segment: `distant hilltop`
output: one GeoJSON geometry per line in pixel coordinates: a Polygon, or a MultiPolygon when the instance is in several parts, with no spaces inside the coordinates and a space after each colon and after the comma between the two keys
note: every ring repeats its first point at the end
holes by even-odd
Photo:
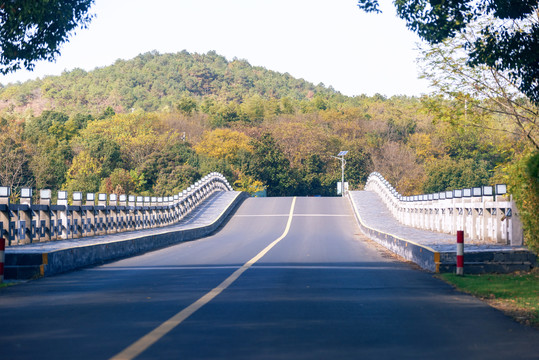
{"type": "Polygon", "coordinates": [[[16,84],[0,85],[0,112],[30,113],[37,116],[47,109],[53,109],[67,113],[100,113],[109,106],[117,112],[128,112],[134,109],[146,111],[159,111],[175,107],[181,99],[187,96],[201,99],[207,97],[220,101],[235,101],[241,104],[244,99],[257,95],[267,99],[271,98],[280,99],[286,97],[296,100],[308,99],[316,94],[327,95],[340,94],[333,89],[322,84],[315,85],[302,79],[297,79],[286,73],[282,74],[265,68],[251,65],[245,60],[234,59],[230,61],[213,51],[203,54],[191,53],[184,51],[174,54],[161,54],[155,51],[142,54],[130,60],[118,60],[112,65],[96,69],[88,72],[81,69],[76,69],[66,72],[59,76],[51,76],[16,84]]]}

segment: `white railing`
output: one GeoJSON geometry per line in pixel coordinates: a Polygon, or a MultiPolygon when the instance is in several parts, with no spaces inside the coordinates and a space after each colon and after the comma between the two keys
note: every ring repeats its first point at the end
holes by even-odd
{"type": "Polygon", "coordinates": [[[375,172],[370,174],[364,189],[376,192],[381,198],[396,219],[402,224],[416,228],[456,235],[457,230],[463,230],[467,238],[477,243],[504,244],[520,247],[523,243],[523,231],[517,208],[511,196],[507,194],[505,185],[487,186],[410,196],[401,196],[381,174],[375,172]]]}
{"type": "Polygon", "coordinates": [[[41,190],[39,204],[32,204],[32,189],[22,188],[20,204],[10,204],[10,187],[0,187],[0,237],[5,239],[6,246],[20,245],[41,242],[70,239],[166,226],[179,222],[203,201],[216,191],[231,191],[232,187],[221,173],[211,173],[180,193],[172,196],[164,197],[106,194],[97,194],[97,200],[94,193],[86,194],[86,203],[82,204],[83,193],[74,192],[69,203],[67,191],[59,191],[57,204],[51,204],[51,190],[41,190]]]}

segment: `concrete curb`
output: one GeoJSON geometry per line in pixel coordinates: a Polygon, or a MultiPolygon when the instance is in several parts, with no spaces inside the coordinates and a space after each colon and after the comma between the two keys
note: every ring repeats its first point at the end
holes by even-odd
{"type": "Polygon", "coordinates": [[[209,235],[219,228],[228,216],[249,194],[240,191],[227,208],[210,224],[196,228],[166,231],[166,228],[160,228],[163,232],[156,234],[149,234],[138,236],[134,233],[132,238],[95,244],[78,246],[54,251],[28,254],[24,253],[11,254],[9,263],[10,267],[6,269],[7,277],[13,279],[27,279],[53,275],[117,259],[129,257],[188,241],[198,239],[209,235]]]}
{"type": "Polygon", "coordinates": [[[360,228],[363,232],[367,236],[396,254],[419,265],[423,269],[436,273],[440,272],[440,253],[427,246],[421,245],[409,240],[404,239],[392,234],[387,233],[377,229],[372,228],[366,225],[361,218],[358,210],[353,200],[348,195],[348,199],[353,209],[360,228]]]}

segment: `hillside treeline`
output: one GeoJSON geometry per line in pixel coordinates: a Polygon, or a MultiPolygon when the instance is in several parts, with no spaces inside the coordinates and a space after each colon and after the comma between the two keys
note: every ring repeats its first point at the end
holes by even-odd
{"type": "Polygon", "coordinates": [[[388,100],[380,96],[347,98],[317,95],[308,100],[270,99],[254,96],[241,103],[236,101],[225,102],[209,98],[183,97],[171,111],[116,113],[110,106],[99,114],[69,114],[59,111],[48,110],[26,119],[5,115],[1,121],[2,184],[15,187],[28,186],[40,188],[164,195],[177,193],[206,172],[219,171],[231,179],[239,189],[248,190],[266,188],[269,196],[300,195],[334,195],[340,175],[340,162],[332,157],[342,150],[349,150],[346,160],[346,177],[352,188],[360,188],[371,171],[379,171],[404,194],[431,192],[493,183],[497,167],[508,162],[519,140],[503,134],[491,134],[478,127],[465,128],[440,120],[433,112],[450,106],[440,99],[395,97],[388,100]]]}
{"type": "MultiPolygon", "coordinates": [[[[495,183],[512,179],[523,184],[530,181],[522,177],[531,163],[529,143],[502,114],[484,111],[485,106],[468,107],[462,103],[434,96],[420,98],[372,96],[347,97],[330,88],[253,66],[243,60],[230,61],[212,52],[202,55],[183,52],[177,54],[146,53],[128,61],[119,60],[114,65],[89,72],[75,70],[58,76],[2,87],[0,91],[0,184],[18,189],[23,186],[73,191],[119,193],[164,196],[177,193],[208,172],[222,172],[238,190],[256,192],[265,189],[269,196],[308,195],[336,195],[336,184],[341,178],[341,162],[332,157],[347,149],[345,176],[352,189],[361,189],[370,171],[379,171],[403,194],[426,193],[495,183]],[[502,131],[489,131],[501,124],[506,124],[502,131]]],[[[521,187],[521,198],[525,197],[527,187],[521,187]]]]}

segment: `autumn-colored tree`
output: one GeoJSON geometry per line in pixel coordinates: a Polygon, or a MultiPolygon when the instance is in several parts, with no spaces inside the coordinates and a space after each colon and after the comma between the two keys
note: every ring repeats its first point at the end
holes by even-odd
{"type": "Polygon", "coordinates": [[[19,186],[31,184],[29,177],[29,171],[28,167],[30,158],[25,148],[25,144],[22,138],[22,128],[13,122],[3,121],[0,125],[0,185],[18,189],[19,186]]]}
{"type": "Polygon", "coordinates": [[[194,147],[197,153],[203,155],[235,163],[241,160],[245,153],[251,152],[254,149],[250,143],[251,139],[246,135],[237,131],[226,129],[217,129],[206,133],[201,141],[194,147]]]}
{"type": "Polygon", "coordinates": [[[128,171],[124,169],[118,168],[113,171],[110,176],[101,180],[99,191],[104,193],[122,195],[137,194],[142,191],[145,183],[143,175],[139,175],[135,170],[128,171]]]}
{"type": "Polygon", "coordinates": [[[82,151],[74,158],[71,166],[67,172],[66,181],[62,188],[70,192],[77,191],[81,191],[87,193],[94,193],[99,191],[101,166],[98,160],[94,159],[87,151],[82,151]]]}
{"type": "Polygon", "coordinates": [[[177,138],[177,134],[168,130],[165,130],[159,118],[156,114],[140,113],[118,114],[108,118],[91,122],[80,134],[81,138],[91,137],[93,136],[107,140],[111,140],[120,146],[122,158],[128,167],[135,168],[143,163],[148,156],[163,147],[167,146],[177,138]]]}
{"type": "Polygon", "coordinates": [[[242,171],[231,166],[234,176],[235,181],[233,182],[233,186],[236,191],[243,191],[253,195],[257,193],[263,192],[266,188],[262,182],[256,179],[251,176],[244,173],[242,171]]]}
{"type": "Polygon", "coordinates": [[[397,190],[403,194],[421,193],[424,175],[422,167],[417,163],[417,159],[413,150],[400,143],[392,142],[386,142],[373,156],[374,169],[385,177],[397,190]]]}

